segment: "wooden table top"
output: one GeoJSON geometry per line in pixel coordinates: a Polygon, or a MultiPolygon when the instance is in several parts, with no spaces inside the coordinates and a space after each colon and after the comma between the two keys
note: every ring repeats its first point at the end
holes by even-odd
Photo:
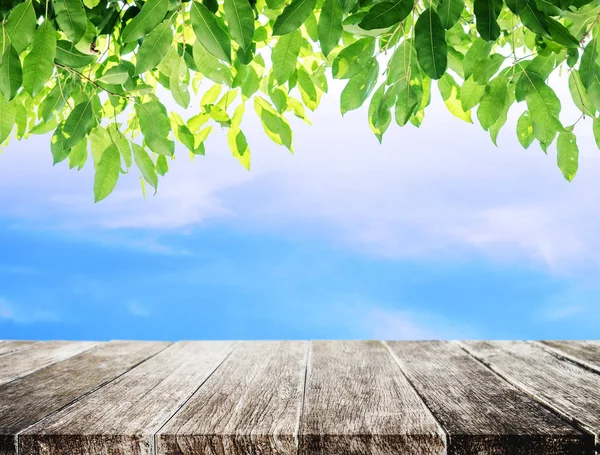
{"type": "Polygon", "coordinates": [[[49,342],[0,341],[0,455],[159,455],[372,455],[431,455],[444,454],[479,455],[537,455],[594,454],[600,447],[600,341],[451,341],[183,341],[178,343],[125,341],[97,342],[49,342]]]}

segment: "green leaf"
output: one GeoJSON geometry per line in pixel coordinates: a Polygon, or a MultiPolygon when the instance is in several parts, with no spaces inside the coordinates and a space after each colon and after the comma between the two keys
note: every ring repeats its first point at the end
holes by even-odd
{"type": "Polygon", "coordinates": [[[358,4],[358,0],[342,0],[341,2],[342,8],[344,13],[348,13],[353,10],[356,5],[358,4]]]}
{"type": "Polygon", "coordinates": [[[166,20],[157,27],[145,38],[143,43],[139,49],[137,54],[135,74],[140,74],[157,67],[169,50],[171,46],[173,38],[173,34],[169,24],[166,20]]]}
{"type": "Polygon", "coordinates": [[[279,38],[272,52],[271,59],[272,57],[273,72],[277,83],[281,85],[288,81],[295,71],[302,42],[302,37],[300,29],[279,38]]]}
{"type": "Polygon", "coordinates": [[[191,18],[192,27],[199,42],[204,46],[207,51],[217,58],[230,63],[231,61],[231,42],[226,32],[219,25],[214,14],[209,11],[203,4],[196,1],[192,1],[191,18]]]}
{"type": "Polygon", "coordinates": [[[467,79],[472,75],[475,68],[477,64],[481,61],[486,59],[489,55],[493,45],[491,42],[487,42],[480,38],[476,38],[473,43],[469,48],[464,58],[463,63],[464,78],[467,79]]]}
{"type": "Polygon", "coordinates": [[[284,8],[283,12],[277,18],[273,26],[273,35],[284,35],[292,32],[300,28],[315,8],[317,0],[293,0],[290,4],[284,8]]]}
{"type": "Polygon", "coordinates": [[[404,20],[413,9],[414,0],[394,0],[390,1],[385,1],[375,4],[364,17],[359,24],[359,27],[365,30],[384,29],[392,26],[404,20]]]}
{"type": "Polygon", "coordinates": [[[593,133],[596,145],[600,150],[600,118],[596,117],[595,116],[593,123],[593,133]]]}
{"type": "Polygon", "coordinates": [[[44,100],[41,105],[41,113],[42,119],[47,122],[51,118],[59,111],[63,108],[70,94],[70,90],[69,86],[62,87],[61,83],[57,83],[44,100]]]}
{"type": "Polygon", "coordinates": [[[30,53],[25,57],[23,65],[23,87],[31,96],[35,96],[43,87],[53,74],[54,68],[54,60],[56,53],[56,33],[49,21],[44,21],[39,27],[35,33],[33,39],[30,53]]]}
{"type": "Polygon", "coordinates": [[[151,101],[140,105],[136,105],[136,111],[138,114],[141,131],[148,146],[152,151],[160,155],[172,156],[174,153],[174,145],[173,141],[169,140],[168,136],[171,130],[171,125],[163,105],[157,101],[151,101]]]}
{"type": "Polygon", "coordinates": [[[60,28],[65,34],[69,40],[75,43],[79,42],[86,32],[87,24],[87,17],[81,0],[52,0],[52,1],[56,15],[56,20],[60,28]]]}
{"type": "Polygon", "coordinates": [[[0,144],[4,142],[8,137],[14,128],[16,116],[16,108],[14,104],[5,100],[1,95],[0,97],[0,144]]]}
{"type": "Polygon", "coordinates": [[[532,144],[535,138],[533,131],[533,125],[528,111],[525,111],[519,118],[517,124],[517,136],[519,141],[522,146],[526,149],[532,144]]]}
{"type": "Polygon", "coordinates": [[[69,115],[63,127],[62,131],[65,136],[64,149],[70,149],[83,139],[89,132],[92,126],[93,118],[93,98],[91,97],[84,101],[83,101],[76,105],[69,115]]]}
{"type": "Polygon", "coordinates": [[[86,160],[87,162],[88,151],[87,147],[88,145],[87,141],[81,141],[71,149],[68,156],[69,162],[69,169],[72,169],[76,167],[80,170],[84,167],[86,160]]]}
{"type": "Polygon", "coordinates": [[[211,54],[197,41],[193,44],[193,59],[200,73],[214,82],[231,86],[233,77],[230,70],[226,65],[211,54]]]}
{"type": "Polygon", "coordinates": [[[227,135],[228,142],[231,151],[234,157],[248,170],[250,170],[250,152],[246,138],[243,132],[238,128],[230,128],[227,135]]]}
{"type": "Polygon", "coordinates": [[[19,56],[15,48],[9,43],[1,57],[0,66],[0,90],[6,99],[10,101],[15,97],[22,84],[23,77],[21,63],[19,56]]]}
{"type": "Polygon", "coordinates": [[[188,89],[188,85],[186,77],[187,73],[187,67],[183,58],[178,57],[174,60],[169,79],[171,93],[176,102],[182,107],[186,109],[188,108],[190,101],[190,94],[188,89]]]}
{"type": "Polygon", "coordinates": [[[129,78],[129,73],[126,65],[122,64],[114,66],[105,71],[101,78],[97,81],[109,84],[123,84],[127,82],[129,78]]]}
{"type": "Polygon", "coordinates": [[[156,170],[159,175],[163,176],[168,172],[169,166],[168,168],[168,163],[165,156],[164,155],[160,155],[157,159],[156,164],[156,170]]]}
{"type": "Polygon", "coordinates": [[[441,24],[440,18],[432,8],[427,8],[420,16],[415,26],[415,47],[419,64],[425,73],[432,79],[439,79],[445,72],[447,65],[447,45],[445,39],[445,31],[441,24]]]}
{"type": "Polygon", "coordinates": [[[70,41],[58,40],[57,44],[55,61],[61,65],[73,68],[80,68],[88,65],[96,60],[96,56],[83,53],[76,49],[74,44],[70,41]]]}
{"type": "Polygon", "coordinates": [[[536,34],[550,39],[549,28],[547,17],[538,9],[533,0],[528,0],[523,7],[519,14],[523,25],[536,34]]]}
{"type": "Polygon", "coordinates": [[[568,29],[559,22],[551,18],[546,19],[548,29],[552,40],[570,49],[577,49],[579,46],[579,41],[570,33],[568,29]]]}
{"type": "Polygon", "coordinates": [[[467,111],[478,105],[486,90],[486,86],[477,84],[473,79],[473,77],[469,77],[463,84],[461,88],[460,95],[461,103],[463,110],[467,111]]]}
{"type": "Polygon", "coordinates": [[[488,85],[477,110],[477,116],[483,129],[487,131],[493,125],[494,125],[500,116],[505,106],[507,93],[507,81],[505,77],[499,76],[491,81],[489,85],[488,85]]]}
{"type": "Polygon", "coordinates": [[[562,126],[558,118],[561,108],[560,101],[552,89],[537,75],[526,71],[521,77],[524,78],[526,86],[525,97],[532,121],[535,136],[540,142],[551,143],[558,131],[562,130],[562,126]]]}
{"type": "Polygon", "coordinates": [[[566,180],[572,181],[578,169],[578,160],[579,152],[576,140],[576,136],[571,132],[563,131],[558,135],[557,146],[557,162],[558,166],[566,180]]]}
{"type": "Polygon", "coordinates": [[[51,152],[53,159],[53,166],[65,160],[69,155],[70,149],[65,146],[66,139],[62,132],[63,125],[59,125],[53,134],[51,141],[51,152]]]}
{"type": "Polygon", "coordinates": [[[111,140],[119,152],[124,162],[127,172],[130,168],[132,163],[132,153],[129,140],[128,140],[119,129],[117,125],[113,123],[109,125],[108,130],[111,140]]]}
{"type": "Polygon", "coordinates": [[[464,0],[439,0],[437,8],[437,12],[440,18],[441,23],[444,29],[448,30],[454,26],[458,21],[464,9],[464,0]]]}
{"type": "Polygon", "coordinates": [[[224,0],[224,12],[228,23],[229,31],[233,39],[239,44],[242,49],[248,49],[252,43],[254,34],[254,13],[248,0],[224,0]]]}
{"type": "Polygon", "coordinates": [[[461,103],[460,96],[460,87],[452,77],[450,74],[447,73],[442,76],[438,82],[438,87],[446,106],[451,113],[458,118],[472,124],[470,111],[464,110],[461,103]]]}
{"type": "Polygon", "coordinates": [[[260,97],[256,96],[254,99],[254,107],[261,120],[264,129],[266,133],[275,143],[286,146],[292,152],[292,132],[286,120],[275,111],[267,101],[260,97]]]}
{"type": "Polygon", "coordinates": [[[342,6],[339,0],[325,0],[320,14],[318,25],[318,37],[322,52],[326,56],[338,45],[343,33],[342,18],[343,20],[343,11],[342,6]]]}
{"type": "Polygon", "coordinates": [[[496,41],[500,35],[500,28],[497,22],[498,14],[499,14],[502,3],[495,0],[474,0],[474,12],[476,20],[476,26],[481,38],[487,41],[496,41]]]}
{"type": "Polygon", "coordinates": [[[318,105],[318,96],[317,91],[314,84],[308,74],[302,67],[298,69],[298,83],[303,101],[306,106],[310,109],[314,111],[318,105]]]}
{"type": "Polygon", "coordinates": [[[396,84],[397,98],[395,108],[395,115],[396,123],[400,126],[405,126],[413,114],[415,114],[423,98],[423,90],[421,85],[412,84],[405,79],[400,79],[396,84]]]}
{"type": "Polygon", "coordinates": [[[114,144],[110,144],[103,152],[97,166],[94,181],[94,200],[96,203],[104,199],[111,194],[116,186],[119,177],[120,165],[120,155],[117,148],[114,144]]]}
{"type": "Polygon", "coordinates": [[[5,26],[5,30],[10,40],[10,42],[19,54],[25,50],[30,43],[36,30],[36,17],[32,2],[33,1],[29,0],[19,4],[12,9],[6,20],[5,26]]]}
{"type": "Polygon", "coordinates": [[[580,77],[579,71],[574,70],[570,73],[568,82],[570,93],[575,104],[583,114],[587,115],[593,118],[595,117],[595,109],[592,104],[580,77]]]}
{"type": "Polygon", "coordinates": [[[156,171],[155,166],[152,160],[144,148],[135,143],[132,143],[133,157],[136,164],[141,173],[144,180],[149,184],[156,190],[158,183],[158,177],[156,171]]]}
{"type": "MultiPolygon", "coordinates": [[[[142,38],[152,31],[164,18],[168,10],[169,0],[147,0],[144,4],[140,12],[128,23],[123,31],[121,38],[124,43],[135,41],[142,38]]],[[[197,3],[195,0],[193,3],[197,3]]]]}
{"type": "Polygon", "coordinates": [[[350,78],[346,86],[341,93],[341,111],[342,115],[351,110],[357,109],[362,106],[372,91],[377,80],[379,68],[377,60],[373,59],[370,65],[363,69],[361,72],[350,78]]]}
{"type": "Polygon", "coordinates": [[[332,68],[333,77],[337,79],[347,79],[357,74],[362,71],[372,58],[375,48],[375,40],[369,37],[363,38],[344,48],[333,61],[332,68]]]}
{"type": "Polygon", "coordinates": [[[373,94],[369,107],[368,116],[371,129],[381,144],[383,135],[391,122],[391,116],[390,109],[396,101],[396,94],[395,87],[389,87],[386,91],[386,85],[384,81],[380,86],[373,94]]]}
{"type": "Polygon", "coordinates": [[[485,85],[498,71],[505,60],[504,56],[500,54],[494,54],[489,57],[485,59],[479,61],[475,66],[473,72],[473,78],[475,82],[481,85],[485,85]]]}
{"type": "Polygon", "coordinates": [[[582,55],[580,63],[579,72],[581,77],[581,81],[584,87],[589,88],[592,84],[595,78],[597,65],[598,55],[596,47],[597,43],[597,39],[592,39],[586,46],[582,55]]]}

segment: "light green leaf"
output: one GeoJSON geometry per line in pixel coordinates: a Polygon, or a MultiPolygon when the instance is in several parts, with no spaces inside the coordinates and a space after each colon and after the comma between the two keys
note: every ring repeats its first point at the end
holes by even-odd
{"type": "Polygon", "coordinates": [[[167,138],[171,130],[171,125],[169,119],[166,114],[164,106],[157,101],[151,101],[140,105],[136,105],[136,111],[139,117],[140,127],[146,143],[151,150],[157,154],[171,156],[174,154],[174,142],[167,138]]]}
{"type": "Polygon", "coordinates": [[[23,77],[21,63],[19,56],[15,48],[9,43],[1,57],[0,66],[0,90],[6,99],[10,101],[15,97],[22,84],[23,77]]]}
{"type": "Polygon", "coordinates": [[[206,49],[210,53],[217,58],[230,63],[231,61],[231,43],[227,34],[220,26],[217,21],[215,16],[201,3],[197,1],[192,1],[191,17],[192,27],[197,39],[206,49]]]}
{"type": "Polygon", "coordinates": [[[460,87],[452,77],[450,74],[447,73],[442,76],[438,82],[438,87],[446,106],[451,113],[458,118],[472,124],[470,111],[464,110],[461,104],[460,95],[460,87]]]}
{"type": "Polygon", "coordinates": [[[437,8],[437,12],[440,18],[441,23],[444,28],[448,30],[454,26],[458,21],[464,9],[464,0],[439,0],[437,8]]]}
{"type": "Polygon", "coordinates": [[[43,121],[47,121],[54,116],[56,112],[60,111],[64,106],[68,97],[70,96],[70,90],[69,86],[63,87],[61,83],[57,83],[44,100],[41,105],[41,113],[43,121]]]}
{"type": "Polygon", "coordinates": [[[302,99],[304,103],[309,109],[314,111],[318,105],[318,96],[316,88],[309,75],[301,66],[298,70],[298,85],[300,89],[302,99]]]}
{"type": "Polygon", "coordinates": [[[126,172],[130,169],[132,162],[132,153],[129,140],[127,139],[119,129],[118,125],[114,124],[109,124],[108,130],[112,143],[115,145],[121,156],[125,165],[126,172]]]}
{"type": "Polygon", "coordinates": [[[343,20],[343,9],[340,0],[325,0],[320,15],[318,25],[318,37],[322,52],[326,56],[338,45],[343,33],[342,18],[343,20]]]}
{"type": "Polygon", "coordinates": [[[254,32],[254,13],[248,0],[224,0],[224,12],[228,23],[229,31],[233,39],[239,44],[242,49],[248,49],[252,43],[254,32]]]}
{"type": "Polygon", "coordinates": [[[475,82],[481,85],[486,85],[491,78],[497,73],[505,59],[504,55],[498,54],[494,54],[489,57],[479,61],[475,66],[473,72],[473,78],[475,82]]]}
{"type": "Polygon", "coordinates": [[[597,45],[597,39],[595,38],[588,43],[585,48],[580,61],[579,71],[582,83],[584,87],[589,88],[592,84],[595,78],[598,58],[597,45]]]}
{"type": "Polygon", "coordinates": [[[558,118],[561,108],[560,102],[554,91],[536,74],[525,71],[521,77],[524,78],[526,90],[525,97],[532,121],[535,136],[540,142],[551,143],[558,131],[562,130],[562,126],[558,118]]]}
{"type": "Polygon", "coordinates": [[[593,133],[596,145],[600,150],[600,118],[596,117],[595,116],[593,123],[593,133]]]}
{"type": "Polygon", "coordinates": [[[315,8],[317,0],[293,0],[290,4],[284,8],[283,12],[277,18],[273,26],[273,35],[284,35],[292,32],[300,28],[300,27],[306,20],[315,8]]]}
{"type": "Polygon", "coordinates": [[[487,131],[490,127],[496,123],[502,112],[506,102],[507,90],[507,80],[503,77],[494,78],[487,87],[477,110],[477,116],[483,129],[487,131]]]}
{"type": "Polygon", "coordinates": [[[405,79],[400,79],[396,84],[397,98],[395,108],[395,117],[396,123],[400,126],[404,126],[408,122],[412,115],[416,113],[423,97],[423,90],[421,86],[412,84],[405,79]]]}
{"type": "Polygon", "coordinates": [[[144,37],[154,29],[164,18],[168,10],[169,0],[147,0],[139,13],[128,23],[123,31],[122,40],[125,43],[137,40],[144,37]]]}
{"type": "Polygon", "coordinates": [[[56,15],[56,20],[60,28],[66,35],[69,40],[76,43],[84,36],[87,26],[87,17],[81,0],[52,0],[52,1],[56,15]]]}
{"type": "Polygon", "coordinates": [[[105,71],[101,78],[97,81],[109,84],[117,84],[117,85],[126,83],[129,78],[129,73],[126,65],[122,64],[114,66],[105,71]]]}
{"type": "Polygon", "coordinates": [[[197,41],[193,44],[193,59],[200,73],[214,82],[231,86],[233,77],[231,71],[225,64],[211,54],[197,41]]]}
{"type": "Polygon", "coordinates": [[[62,131],[65,136],[64,148],[69,149],[76,145],[80,141],[88,134],[91,128],[93,120],[93,98],[91,97],[86,100],[76,105],[69,115],[63,127],[62,131]]]}
{"type": "Polygon", "coordinates": [[[111,144],[103,151],[96,168],[94,183],[94,200],[96,203],[104,199],[111,194],[115,187],[119,177],[120,165],[120,155],[117,147],[113,144],[111,144]]]}
{"type": "Polygon", "coordinates": [[[272,57],[273,72],[277,83],[281,85],[288,81],[295,71],[302,42],[302,37],[300,29],[279,38],[272,52],[272,57]]]}
{"type": "Polygon", "coordinates": [[[31,41],[35,32],[36,26],[36,17],[32,2],[31,0],[27,0],[12,8],[5,24],[5,30],[10,40],[10,42],[19,54],[25,50],[31,41]]]}
{"type": "Polygon", "coordinates": [[[31,48],[31,52],[25,57],[23,65],[23,87],[31,96],[35,96],[43,87],[53,74],[54,68],[54,60],[56,53],[56,34],[50,22],[44,21],[38,28],[34,35],[31,48]]]}
{"type": "Polygon", "coordinates": [[[333,61],[332,68],[333,77],[339,79],[348,79],[362,71],[372,58],[375,48],[375,39],[368,37],[359,40],[344,48],[333,61]]]}
{"type": "Polygon", "coordinates": [[[186,76],[187,74],[187,67],[184,59],[179,57],[174,60],[169,79],[170,85],[170,89],[174,99],[181,106],[187,109],[190,102],[190,95],[186,76]]]}
{"type": "Polygon", "coordinates": [[[595,109],[592,104],[580,77],[579,71],[574,70],[570,73],[568,82],[570,93],[575,104],[583,114],[587,115],[593,118],[595,117],[595,109]]]}
{"type": "Polygon", "coordinates": [[[273,108],[267,101],[257,95],[254,99],[254,107],[263,125],[265,132],[275,143],[286,146],[292,152],[292,131],[287,121],[280,115],[273,108]]]}
{"type": "Polygon", "coordinates": [[[388,28],[404,20],[413,9],[414,0],[389,0],[374,4],[358,25],[359,27],[365,30],[371,30],[388,28]]]}
{"type": "Polygon", "coordinates": [[[473,43],[469,48],[464,58],[463,63],[464,78],[467,79],[472,75],[476,65],[481,61],[486,59],[489,55],[493,45],[491,42],[487,42],[480,38],[476,38],[473,43]]]}
{"type": "Polygon", "coordinates": [[[163,176],[168,172],[169,166],[168,168],[168,163],[165,156],[164,155],[160,155],[157,159],[156,164],[156,170],[159,175],[163,176]]]}
{"type": "Polygon", "coordinates": [[[558,135],[557,144],[557,162],[558,166],[566,180],[572,181],[578,169],[578,160],[579,152],[576,140],[576,136],[571,132],[563,131],[558,135]]]}
{"type": "Polygon", "coordinates": [[[76,167],[80,170],[84,167],[86,160],[87,162],[88,152],[87,146],[88,146],[87,140],[82,140],[70,150],[68,157],[69,163],[69,169],[72,169],[76,167]]]}
{"type": "Polygon", "coordinates": [[[365,68],[361,72],[350,78],[346,86],[343,90],[341,96],[341,111],[342,115],[351,110],[357,109],[362,106],[372,91],[377,80],[379,68],[377,60],[373,59],[370,65],[365,68]]]}
{"type": "Polygon", "coordinates": [[[4,142],[8,137],[14,128],[16,116],[16,108],[14,104],[5,100],[1,95],[0,97],[0,144],[4,142]]]}
{"type": "Polygon", "coordinates": [[[55,61],[61,65],[73,68],[80,68],[88,65],[96,60],[96,56],[88,54],[85,54],[76,49],[73,43],[69,41],[59,40],[57,44],[55,61]]]}
{"type": "Polygon", "coordinates": [[[525,111],[519,118],[517,124],[517,136],[519,141],[522,146],[526,149],[532,144],[535,138],[533,131],[533,125],[528,111],[525,111]]]}
{"type": "Polygon", "coordinates": [[[445,31],[441,24],[439,16],[432,8],[427,8],[420,16],[415,26],[415,47],[419,64],[425,73],[432,79],[439,79],[445,72],[447,65],[447,45],[445,39],[445,31]]]}
{"type": "Polygon", "coordinates": [[[140,171],[144,180],[149,184],[156,190],[158,183],[158,178],[155,167],[154,163],[146,151],[142,147],[135,143],[132,143],[133,157],[137,167],[140,171]]]}
{"type": "Polygon", "coordinates": [[[239,128],[235,127],[236,128],[230,128],[227,135],[228,144],[233,155],[247,170],[250,170],[250,152],[246,138],[243,132],[239,128]]]}
{"type": "Polygon", "coordinates": [[[467,111],[471,109],[477,105],[481,100],[484,94],[486,89],[485,85],[480,85],[476,83],[473,79],[473,77],[469,77],[464,83],[460,91],[460,95],[461,103],[463,110],[467,111]]]}
{"type": "Polygon", "coordinates": [[[157,67],[169,50],[173,39],[173,35],[171,27],[167,20],[156,27],[145,39],[138,51],[136,59],[136,63],[135,74],[140,74],[157,67]]]}

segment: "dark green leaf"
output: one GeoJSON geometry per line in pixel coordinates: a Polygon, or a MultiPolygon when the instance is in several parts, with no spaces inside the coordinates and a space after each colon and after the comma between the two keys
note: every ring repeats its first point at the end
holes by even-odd
{"type": "Polygon", "coordinates": [[[231,62],[231,43],[227,34],[220,26],[217,21],[215,16],[202,4],[193,0],[191,12],[191,20],[193,29],[198,40],[206,49],[211,54],[220,59],[229,63],[231,62]]]}
{"type": "Polygon", "coordinates": [[[432,79],[439,79],[445,72],[447,65],[447,45],[445,39],[445,31],[441,24],[439,16],[432,8],[427,8],[420,16],[415,26],[415,47],[419,64],[425,73],[432,79]]]}
{"type": "Polygon", "coordinates": [[[414,4],[414,0],[392,0],[375,4],[364,17],[359,24],[362,29],[367,30],[382,29],[390,27],[404,20],[412,10],[414,4]]]}
{"type": "Polygon", "coordinates": [[[317,0],[293,0],[290,4],[284,8],[283,12],[277,18],[273,26],[273,35],[284,35],[292,32],[298,29],[306,20],[315,8],[317,0]]]}
{"type": "Polygon", "coordinates": [[[22,84],[23,80],[21,62],[19,56],[13,45],[8,44],[3,55],[0,56],[0,90],[6,99],[10,101],[15,97],[22,84]]]}
{"type": "Polygon", "coordinates": [[[70,41],[58,40],[57,45],[55,61],[62,65],[73,68],[80,68],[88,65],[96,60],[96,56],[94,55],[85,54],[76,49],[74,44],[70,41]]]}
{"type": "Polygon", "coordinates": [[[342,115],[351,110],[357,109],[363,105],[374,87],[378,76],[379,66],[376,59],[373,59],[370,65],[354,76],[350,78],[341,95],[341,111],[342,115]]]}
{"type": "Polygon", "coordinates": [[[89,98],[76,105],[69,115],[63,127],[62,131],[65,136],[64,149],[70,149],[83,139],[89,132],[92,126],[93,116],[93,98],[89,98]]]}
{"type": "Polygon", "coordinates": [[[338,44],[343,32],[342,22],[343,14],[342,6],[339,0],[325,0],[321,12],[318,24],[318,36],[321,49],[326,57],[338,44]]]}
{"type": "MultiPolygon", "coordinates": [[[[499,11],[497,7],[499,1],[495,0],[474,0],[474,11],[476,22],[476,26],[481,38],[487,41],[496,41],[500,35],[500,28],[497,22],[499,11]]],[[[500,7],[502,4],[500,1],[500,7]]]]}
{"type": "Polygon", "coordinates": [[[254,13],[248,0],[224,0],[224,12],[228,23],[229,31],[233,39],[240,45],[241,49],[248,49],[252,43],[254,32],[254,13]]]}
{"type": "Polygon", "coordinates": [[[341,79],[347,79],[357,74],[364,69],[368,62],[372,59],[375,48],[375,40],[369,37],[361,39],[343,49],[334,60],[332,66],[332,73],[334,78],[341,79]]]}
{"type": "Polygon", "coordinates": [[[596,47],[597,45],[597,39],[592,39],[586,46],[582,55],[580,64],[579,69],[580,76],[584,87],[589,88],[592,84],[595,78],[597,66],[598,54],[596,47]]]}
{"type": "MultiPolygon", "coordinates": [[[[144,37],[154,29],[164,18],[168,10],[169,0],[147,0],[141,10],[127,25],[123,31],[121,39],[125,43],[137,40],[144,37]]],[[[192,2],[195,4],[198,2],[194,1],[192,2]]]]}

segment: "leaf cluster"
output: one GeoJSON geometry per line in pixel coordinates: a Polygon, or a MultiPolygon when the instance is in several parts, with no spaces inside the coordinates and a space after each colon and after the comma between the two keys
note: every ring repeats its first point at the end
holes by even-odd
{"type": "Polygon", "coordinates": [[[495,144],[500,130],[506,123],[510,108],[520,102],[525,108],[517,123],[517,138],[526,149],[536,140],[544,151],[556,141],[559,167],[569,181],[577,172],[578,150],[573,126],[560,121],[561,103],[549,81],[555,71],[567,70],[571,98],[583,116],[592,117],[594,138],[600,147],[600,63],[598,47],[600,4],[595,0],[105,0],[10,0],[0,3],[0,143],[51,132],[51,150],[54,164],[67,161],[70,168],[82,169],[89,162],[95,168],[94,195],[97,202],[111,194],[121,174],[137,167],[144,192],[147,184],[155,190],[175,154],[177,141],[193,156],[205,154],[205,142],[215,127],[225,130],[231,154],[245,167],[250,168],[250,149],[241,125],[248,104],[258,116],[269,139],[293,151],[293,134],[289,120],[292,115],[310,123],[306,112],[316,110],[332,78],[346,81],[339,103],[342,114],[368,103],[368,123],[380,142],[391,123],[421,125],[435,85],[450,113],[471,124],[476,119],[495,144]]]}

